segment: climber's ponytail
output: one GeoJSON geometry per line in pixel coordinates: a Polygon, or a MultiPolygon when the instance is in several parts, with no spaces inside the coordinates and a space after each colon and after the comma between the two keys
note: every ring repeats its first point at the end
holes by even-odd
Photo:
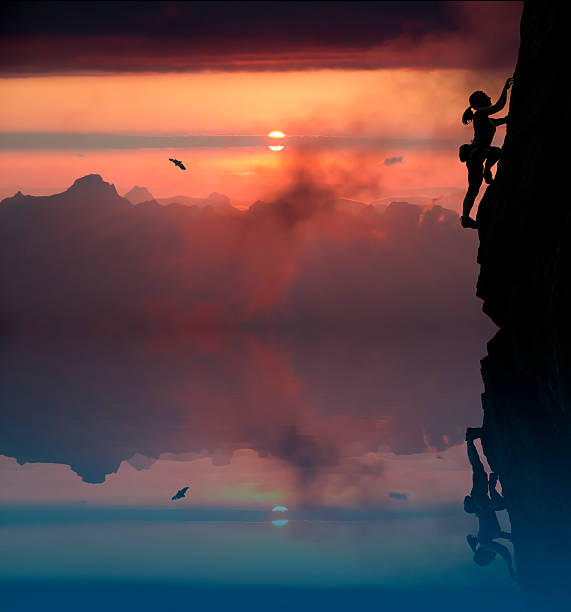
{"type": "Polygon", "coordinates": [[[470,105],[464,112],[462,116],[462,122],[465,126],[466,125],[471,121],[472,121],[474,114],[470,105]]]}

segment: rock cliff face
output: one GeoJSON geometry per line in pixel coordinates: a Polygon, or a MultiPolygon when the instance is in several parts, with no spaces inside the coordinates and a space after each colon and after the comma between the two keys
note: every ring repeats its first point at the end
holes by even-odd
{"type": "Polygon", "coordinates": [[[481,268],[477,291],[478,296],[484,300],[484,310],[499,326],[520,327],[525,330],[542,328],[548,331],[546,342],[569,342],[569,306],[571,302],[569,275],[571,268],[571,207],[569,203],[570,183],[562,162],[568,157],[566,134],[568,100],[563,99],[561,65],[565,56],[563,46],[566,35],[561,5],[553,2],[531,2],[525,4],[521,26],[521,42],[509,112],[509,118],[503,156],[494,184],[489,187],[481,202],[477,217],[480,237],[479,261],[481,268]]]}
{"type": "Polygon", "coordinates": [[[476,294],[484,301],[483,309],[501,329],[488,346],[488,356],[482,361],[484,422],[493,448],[490,464],[499,472],[510,515],[521,587],[528,592],[531,608],[563,609],[563,599],[570,600],[571,538],[571,409],[571,207],[569,203],[569,178],[564,169],[568,100],[562,99],[564,46],[567,36],[561,3],[529,2],[524,5],[521,26],[521,44],[514,80],[504,152],[496,178],[484,195],[477,216],[480,241],[478,260],[481,267],[476,294]]]}

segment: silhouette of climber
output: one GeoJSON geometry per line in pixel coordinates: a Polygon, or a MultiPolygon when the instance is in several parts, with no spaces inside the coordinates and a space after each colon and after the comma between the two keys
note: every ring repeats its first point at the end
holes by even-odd
{"type": "Polygon", "coordinates": [[[502,110],[505,106],[507,99],[507,92],[514,81],[511,77],[506,80],[500,96],[494,105],[487,94],[482,91],[474,91],[469,98],[470,105],[463,114],[462,121],[466,126],[472,120],[474,129],[474,138],[471,144],[465,144],[460,147],[460,160],[466,163],[468,171],[468,189],[463,202],[463,210],[461,220],[462,227],[476,228],[476,221],[469,216],[480,188],[483,178],[489,185],[493,180],[491,169],[500,158],[502,149],[491,145],[497,126],[507,123],[507,117],[499,118],[493,118],[489,116],[502,110]]]}
{"type": "Polygon", "coordinates": [[[507,547],[494,540],[499,538],[511,540],[511,533],[502,531],[495,512],[506,508],[505,501],[496,489],[498,478],[496,474],[492,472],[488,478],[474,443],[475,439],[480,438],[484,435],[483,428],[467,428],[466,433],[467,451],[473,474],[473,486],[470,494],[464,498],[464,509],[467,513],[474,514],[478,517],[479,527],[477,536],[469,534],[466,539],[474,554],[474,562],[481,566],[485,566],[492,562],[498,554],[504,559],[511,577],[517,579],[515,571],[513,567],[511,555],[507,547]]]}

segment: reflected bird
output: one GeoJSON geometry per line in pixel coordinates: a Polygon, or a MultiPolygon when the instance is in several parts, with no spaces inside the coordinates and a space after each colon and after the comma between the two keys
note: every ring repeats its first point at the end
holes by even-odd
{"type": "Polygon", "coordinates": [[[189,488],[188,486],[179,490],[171,499],[172,500],[177,500],[185,497],[186,495],[186,493],[189,488]]]}
{"type": "Polygon", "coordinates": [[[173,158],[169,158],[169,162],[170,161],[175,165],[179,167],[180,169],[185,170],[186,170],[186,168],[183,163],[179,160],[173,158]]]}

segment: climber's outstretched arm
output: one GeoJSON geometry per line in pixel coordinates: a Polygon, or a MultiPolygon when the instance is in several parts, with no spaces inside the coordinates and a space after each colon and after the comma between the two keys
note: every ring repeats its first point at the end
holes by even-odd
{"type": "Polygon", "coordinates": [[[504,108],[507,101],[507,91],[511,86],[513,82],[513,78],[509,77],[506,81],[504,85],[503,89],[496,103],[488,107],[478,109],[476,112],[485,115],[490,115],[500,111],[504,108]]]}

